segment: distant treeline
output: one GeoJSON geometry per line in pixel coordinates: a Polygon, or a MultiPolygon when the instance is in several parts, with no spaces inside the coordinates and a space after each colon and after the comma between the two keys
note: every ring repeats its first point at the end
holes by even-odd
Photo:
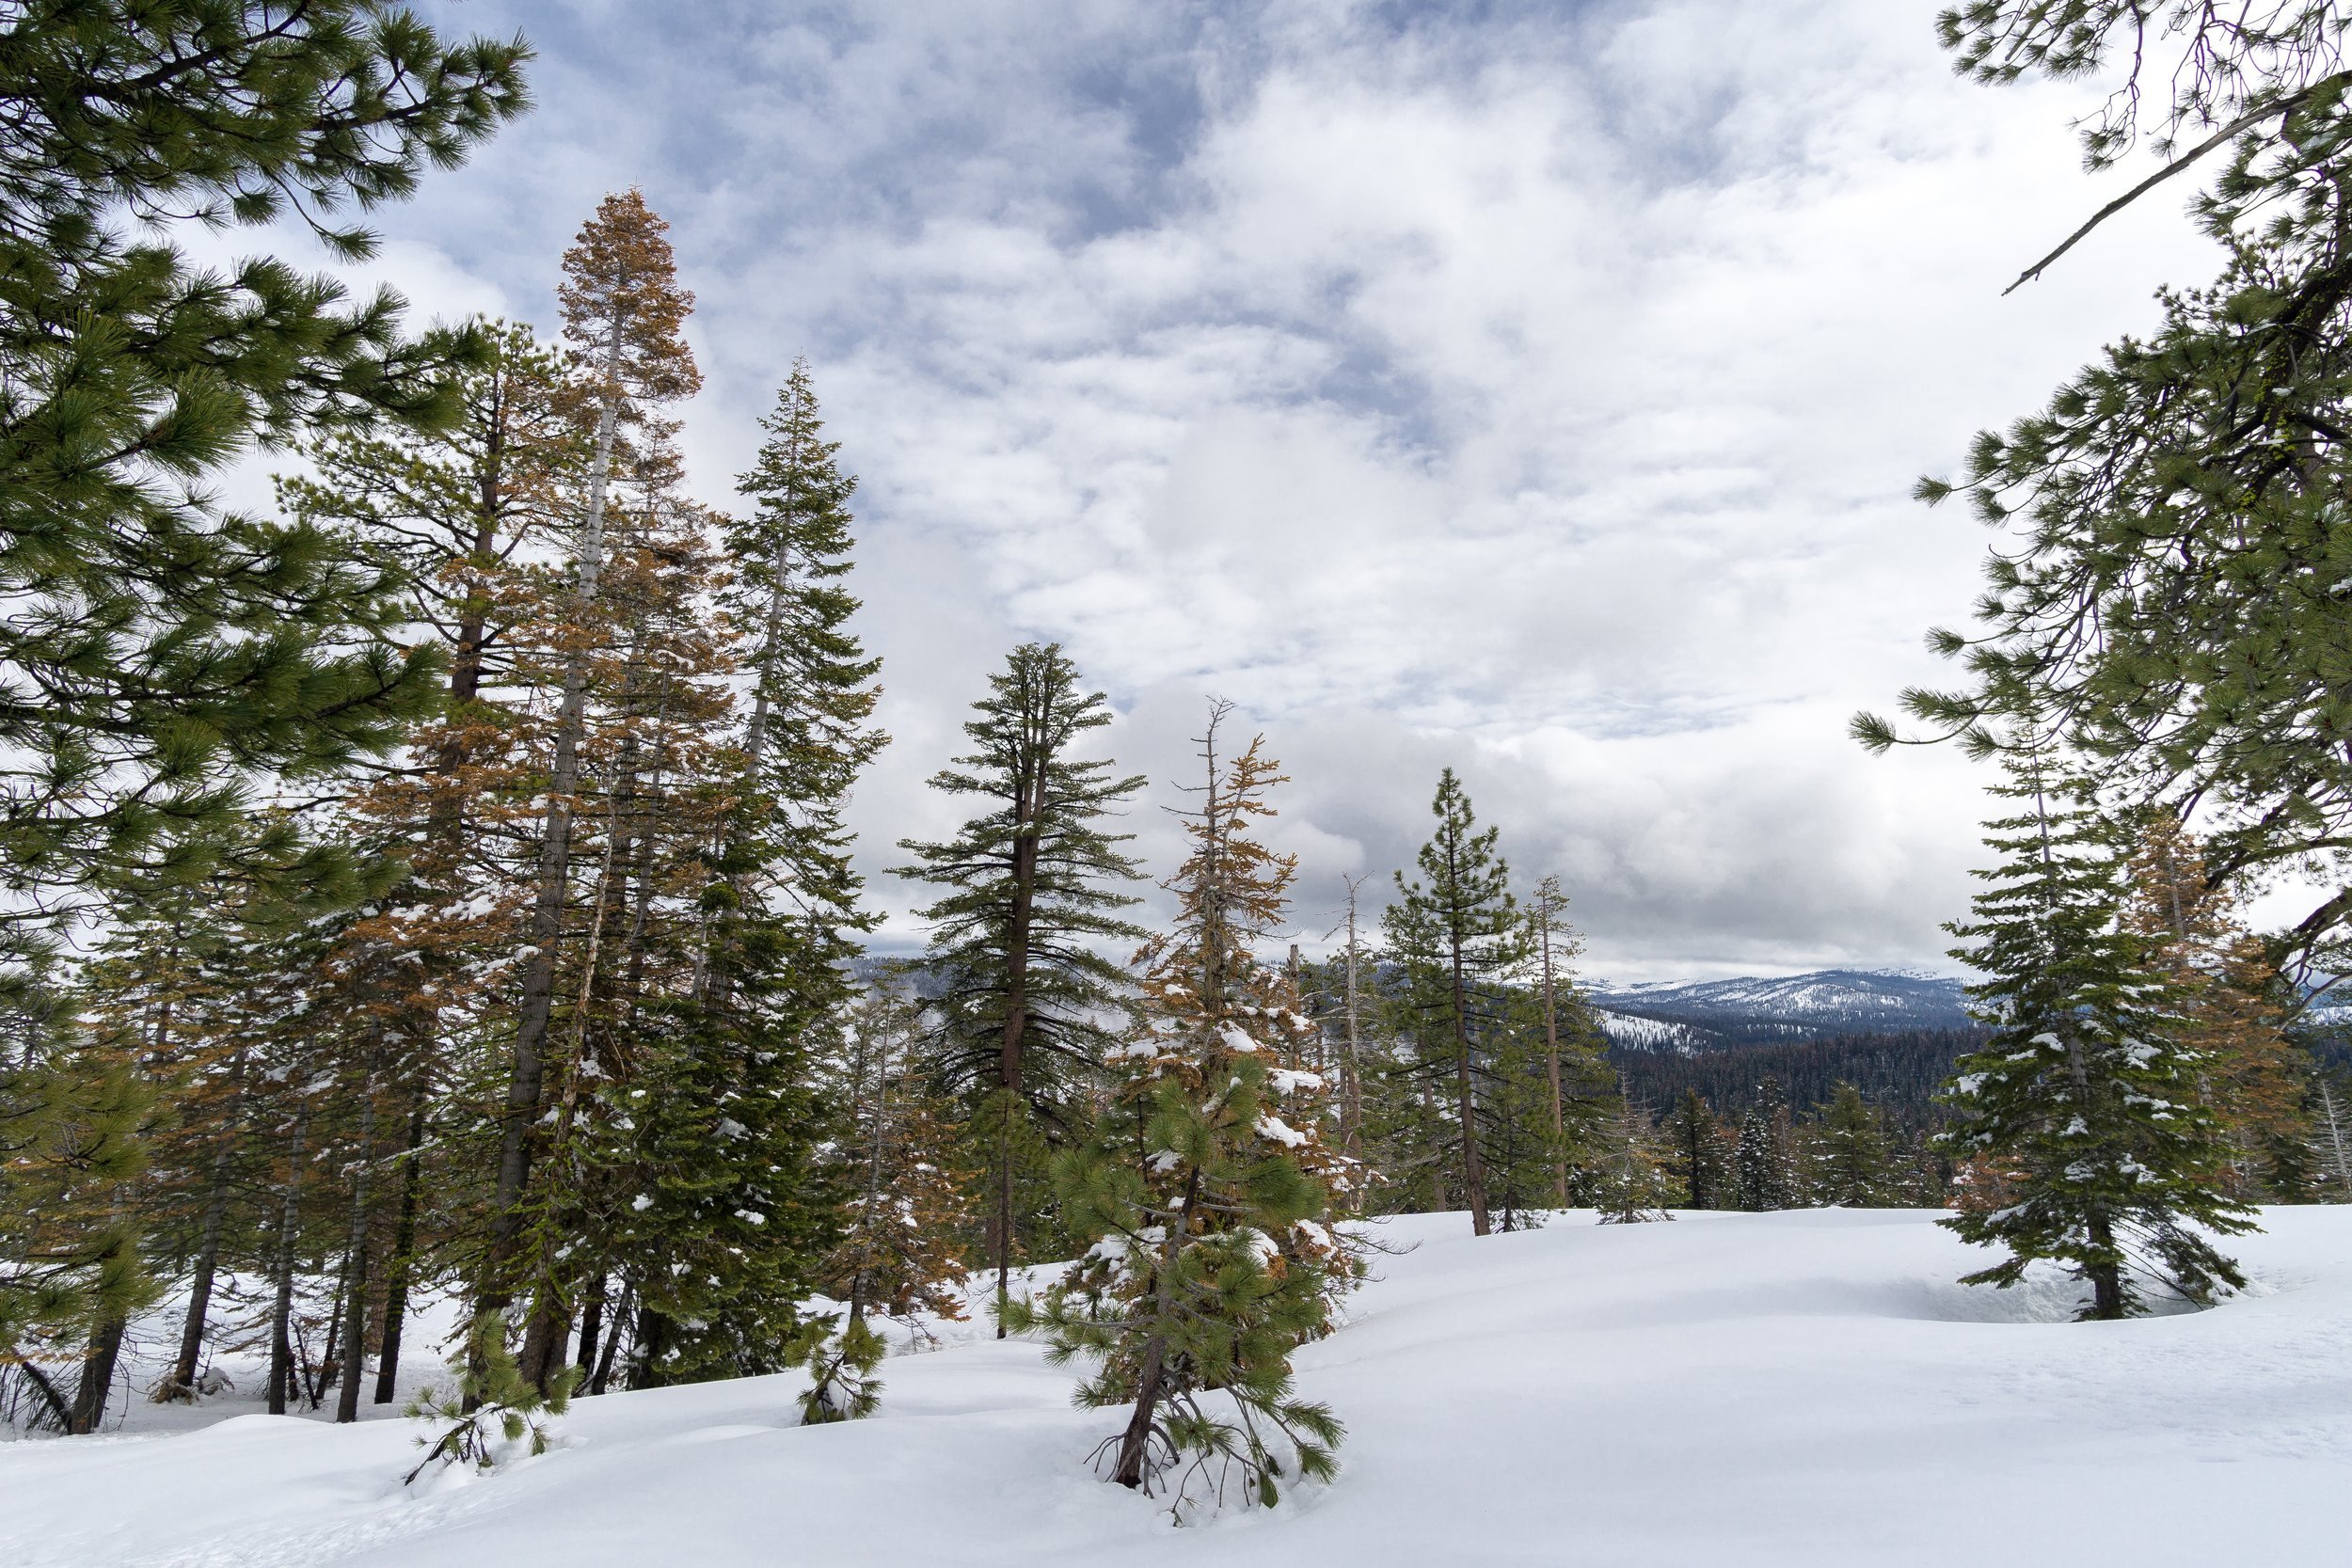
{"type": "Polygon", "coordinates": [[[1966,1028],[1845,1035],[1787,1043],[1686,1053],[1612,1048],[1610,1057],[1632,1099],[1660,1115],[1671,1109],[1688,1088],[1696,1088],[1721,1117],[1735,1117],[1759,1102],[1759,1086],[1769,1078],[1778,1083],[1785,1103],[1800,1111],[1828,1103],[1837,1082],[1852,1083],[1870,1104],[1883,1110],[1898,1124],[1912,1125],[1939,1118],[1931,1099],[1951,1074],[1954,1062],[1982,1038],[1982,1032],[1966,1028]]]}

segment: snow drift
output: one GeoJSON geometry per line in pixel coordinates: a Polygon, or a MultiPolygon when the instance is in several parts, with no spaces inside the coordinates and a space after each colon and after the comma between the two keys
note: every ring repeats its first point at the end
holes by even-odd
{"type": "Polygon", "coordinates": [[[1541,1231],[1473,1241],[1458,1215],[1398,1220],[1383,1235],[1415,1250],[1385,1259],[1340,1334],[1300,1353],[1301,1392],[1331,1402],[1350,1427],[1338,1484],[1180,1531],[1149,1502],[1092,1479],[1081,1462],[1119,1414],[1075,1412],[1036,1346],[980,1339],[888,1362],[882,1415],[866,1422],[802,1430],[792,1425],[796,1379],[779,1378],[610,1396],[576,1404],[565,1448],[484,1479],[453,1475],[405,1493],[398,1477],[415,1459],[406,1424],[240,1416],[197,1430],[0,1446],[0,1560],[13,1568],[310,1564],[811,1565],[1035,1563],[1778,1565],[2325,1563],[2344,1560],[2352,1518],[2352,1208],[2269,1210],[2266,1233],[2237,1245],[2254,1288],[2217,1309],[2117,1323],[2069,1323],[2073,1294],[2051,1280],[2003,1293],[1951,1283],[1980,1260],[1919,1212],[1812,1211],[1604,1228],[1573,1212],[1541,1231]]]}

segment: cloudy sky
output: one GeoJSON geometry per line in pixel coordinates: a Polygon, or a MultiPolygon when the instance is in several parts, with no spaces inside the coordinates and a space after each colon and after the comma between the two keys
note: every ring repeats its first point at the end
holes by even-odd
{"type": "MultiPolygon", "coordinates": [[[[891,749],[856,805],[875,872],[898,836],[944,833],[959,813],[921,782],[954,751],[962,709],[1015,641],[1058,639],[1120,710],[1108,746],[1171,796],[1208,693],[1232,698],[1294,774],[1279,832],[1302,858],[1301,930],[1320,937],[1349,877],[1409,863],[1439,767],[1456,767],[1521,877],[1562,876],[1601,976],[1632,979],[1877,963],[1937,964],[1976,854],[1979,771],[1943,752],[1869,759],[1843,736],[1848,714],[1940,674],[1920,633],[1965,614],[1985,537],[1957,508],[1931,514],[1906,499],[1917,474],[1949,469],[1972,430],[2024,413],[2105,341],[2150,322],[2152,288],[2215,270],[2171,197],[2105,230],[2047,280],[2003,300],[2005,281],[2119,187],[2081,174],[2070,126],[2095,88],[1977,88],[1952,80],[1931,40],[1934,0],[1177,4],[1163,0],[898,0],[816,6],[753,0],[476,0],[426,8],[458,29],[530,36],[539,109],[383,221],[377,265],[427,315],[486,309],[550,326],[560,250],[603,193],[636,183],[672,225],[707,388],[685,414],[697,489],[723,501],[788,361],[804,352],[859,491],[864,636],[884,658],[891,749]]],[[[877,875],[895,941],[914,940],[907,889],[877,875]]],[[[1131,823],[1163,871],[1173,838],[1148,806],[1131,823]]]]}

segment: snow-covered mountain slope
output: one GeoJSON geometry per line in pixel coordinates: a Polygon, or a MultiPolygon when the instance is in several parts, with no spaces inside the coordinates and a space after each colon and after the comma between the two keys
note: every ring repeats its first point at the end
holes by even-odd
{"type": "Polygon", "coordinates": [[[1343,1332],[1300,1353],[1301,1385],[1348,1421],[1341,1480],[1277,1509],[1172,1530],[1151,1503],[1089,1477],[1083,1461],[1119,1415],[1070,1408],[1071,1373],[1045,1367],[1035,1345],[985,1340],[891,1361],[882,1416],[844,1426],[794,1428],[789,1377],[610,1396],[576,1406],[569,1446],[485,1479],[404,1495],[397,1479],[414,1456],[398,1421],[334,1429],[308,1419],[244,1417],[195,1433],[0,1445],[0,1560],[14,1568],[258,1568],[349,1562],[386,1568],[623,1568],[903,1564],[1332,1565],[1533,1564],[1624,1568],[1980,1568],[1987,1562],[2166,1565],[2342,1562],[2352,1525],[2352,1208],[2271,1210],[2268,1233],[2233,1243],[2256,1288],[2216,1310],[2113,1324],[2063,1323],[2069,1293],[2051,1285],[2001,1293],[1951,1283],[1981,1259],[1915,1212],[1687,1214],[1678,1223],[1604,1228],[1575,1213],[1534,1233],[1473,1240],[1459,1215],[1399,1221],[1386,1234],[1417,1249],[1385,1260],[1343,1332]]]}
{"type": "Polygon", "coordinates": [[[1595,1006],[1592,1015],[1612,1045],[1637,1051],[1688,1051],[1723,1043],[1715,1036],[1685,1024],[1595,1006]]]}
{"type": "MultiPolygon", "coordinates": [[[[1755,977],[1594,988],[1591,1001],[1605,1014],[1671,1025],[1681,1033],[1660,1043],[1697,1049],[1845,1034],[1969,1027],[1962,980],[1904,971],[1833,970],[1786,977],[1755,977]]],[[[1605,1018],[1601,1021],[1614,1041],[1629,1046],[1644,1043],[1605,1018]]]]}

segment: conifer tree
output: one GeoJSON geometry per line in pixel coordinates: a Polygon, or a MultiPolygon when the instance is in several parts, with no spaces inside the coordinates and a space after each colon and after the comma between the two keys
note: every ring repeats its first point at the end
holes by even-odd
{"type": "Polygon", "coordinates": [[[1682,1185],[1684,1203],[1692,1209],[1717,1210],[1737,1207],[1738,1185],[1727,1146],[1729,1133],[1696,1088],[1686,1088],[1668,1124],[1671,1169],[1682,1185]]]}
{"type": "Polygon", "coordinates": [[[2200,1058],[2195,1084],[2228,1144],[2228,1183],[2233,1196],[2256,1202],[2267,1196],[2286,1196],[2297,1183],[2310,1136],[2304,1091],[2310,1069],[2308,1054],[2289,1037],[2288,986],[2264,944],[2233,918],[2229,895],[2208,874],[2203,847],[2171,811],[2145,813],[2126,870],[2129,892],[2124,919],[2132,932],[2153,942],[2183,1013],[2180,1044],[2200,1058]]]}
{"type": "Polygon", "coordinates": [[[1854,1085],[1841,1082],[1835,1086],[1832,1101],[1812,1131],[1810,1183],[1815,1199],[1821,1204],[1851,1208],[1881,1207],[1892,1201],[1896,1188],[1891,1142],[1879,1114],[1865,1102],[1854,1085]]]}
{"type": "Polygon", "coordinates": [[[990,802],[953,839],[936,843],[901,840],[915,863],[898,872],[943,890],[922,914],[933,928],[926,963],[946,979],[935,1011],[942,1072],[971,1098],[973,1118],[990,1163],[987,1256],[1004,1300],[1022,1218],[1014,1197],[1028,1132],[1067,1130],[1082,1117],[1079,1088],[1098,1069],[1127,1004],[1123,975],[1093,944],[1143,934],[1116,912],[1137,902],[1118,886],[1141,875],[1120,847],[1131,835],[1109,833],[1099,824],[1146,782],[1140,776],[1114,777],[1108,761],[1082,760],[1072,750],[1112,718],[1103,694],[1080,691],[1074,667],[1057,645],[1029,643],[1014,649],[963,729],[976,749],[930,779],[932,788],[990,802]]]}
{"type": "Polygon", "coordinates": [[[367,0],[326,0],[292,8],[253,0],[195,0],[174,5],[47,0],[12,8],[8,24],[8,133],[0,144],[0,274],[10,279],[0,323],[0,592],[13,608],[0,629],[0,962],[20,964],[99,896],[118,909],[161,886],[199,884],[223,859],[299,888],[339,852],[288,832],[243,841],[232,830],[274,777],[317,778],[387,748],[433,691],[430,654],[404,652],[389,585],[324,531],[221,513],[206,497],[207,480],[251,443],[278,444],[324,428],[442,420],[451,411],[443,372],[476,349],[462,334],[404,340],[394,295],[353,305],[339,285],[263,256],[218,273],[199,268],[162,237],[178,222],[260,225],[294,212],[344,257],[365,256],[374,242],[360,227],[326,228],[326,214],[406,197],[426,162],[450,166],[525,104],[522,41],[448,43],[408,11],[367,0]]]}
{"type": "Polygon", "coordinates": [[[1735,1149],[1735,1179],[1739,1209],[1749,1212],[1772,1212],[1797,1206],[1802,1198],[1791,1119],[1778,1082],[1767,1076],[1759,1086],[1756,1101],[1740,1117],[1735,1149]]]}
{"type": "MultiPolygon", "coordinates": [[[[2223,257],[2210,286],[2165,290],[2154,330],[2118,341],[2029,416],[1972,440],[1960,481],[1923,480],[1918,494],[1932,503],[1959,494],[2005,536],[1987,560],[1976,629],[1932,631],[1931,646],[1965,666],[1961,689],[1906,691],[1901,704],[1938,738],[1961,737],[1979,755],[1995,748],[2003,721],[2028,697],[2058,717],[2115,804],[2196,812],[2207,835],[2211,869],[2223,879],[2332,860],[2352,826],[2352,780],[2343,748],[2352,725],[2342,649],[2347,575],[2341,511],[2352,417],[2352,300],[2341,284],[2352,253],[2352,73],[2344,70],[2345,16],[2340,0],[2271,0],[2246,6],[2135,0],[1976,0],[1946,9],[1936,26],[1961,72],[1993,85],[2032,76],[2099,79],[2105,101],[2078,121],[2088,166],[2108,167],[2147,139],[2165,163],[2021,273],[2012,289],[2041,276],[2109,216],[2173,178],[2213,172],[2192,211],[2223,257]]],[[[2341,971],[2352,923],[2352,886],[2334,875],[2294,926],[2270,939],[2271,960],[2310,977],[2341,971]]],[[[1873,749],[1896,743],[1894,727],[1866,714],[1854,730],[1873,749]]]]}
{"type": "Polygon", "coordinates": [[[478,1291],[480,1311],[501,1309],[513,1291],[511,1274],[525,1222],[524,1207],[542,1101],[557,954],[571,879],[571,839],[580,785],[591,656],[597,651],[597,601],[604,564],[608,498],[615,450],[625,425],[636,426],[656,405],[692,395],[700,377],[680,330],[693,300],[678,284],[665,225],[634,191],[606,197],[565,255],[561,296],[566,339],[578,356],[581,395],[595,411],[595,433],[575,538],[571,592],[574,641],[565,659],[563,689],[550,740],[532,910],[519,958],[520,996],[492,1209],[492,1240],[478,1291]]]}
{"type": "Polygon", "coordinates": [[[850,1323],[876,1314],[912,1324],[918,1313],[951,1322],[964,1317],[961,1291],[966,1272],[956,1250],[970,1207],[962,1173],[955,1166],[950,1126],[916,1056],[922,1007],[896,975],[887,975],[852,1008],[833,1092],[848,1112],[849,1136],[837,1147],[847,1197],[840,1242],[823,1265],[828,1292],[845,1304],[850,1323]]]}
{"type": "Polygon", "coordinates": [[[1567,899],[1555,875],[1543,878],[1529,906],[1528,917],[1537,961],[1536,978],[1541,999],[1551,1103],[1551,1135],[1554,1148],[1555,1207],[1567,1207],[1569,1163],[1565,1093],[1562,1070],[1559,995],[1565,965],[1581,951],[1581,937],[1565,920],[1567,899]]]}
{"type": "Polygon", "coordinates": [[[1494,852],[1499,829],[1477,832],[1470,800],[1451,768],[1444,769],[1431,808],[1438,828],[1416,857],[1422,879],[1408,881],[1401,871],[1394,875],[1399,897],[1383,914],[1389,952],[1406,968],[1419,1009],[1438,1021],[1447,1038],[1460,1153],[1462,1190],[1477,1236],[1491,1232],[1486,1179],[1477,1138],[1479,1057],[1492,1012],[1481,1006],[1481,984],[1504,974],[1523,958],[1525,931],[1508,885],[1508,864],[1494,852]]]}
{"type": "Polygon", "coordinates": [[[2081,783],[2064,774],[2028,712],[2017,721],[1998,797],[2018,803],[2015,814],[1989,824],[1988,845],[2002,856],[1974,902],[1973,920],[1949,928],[1970,943],[1953,953],[1985,976],[1970,992],[1991,1034],[1981,1049],[1962,1059],[1947,1098],[1963,1119],[1947,1139],[1955,1156],[1996,1164],[2010,1190],[2000,1208],[1970,1206],[1945,1223],[1972,1243],[2007,1247],[2010,1257],[1963,1282],[2012,1286],[2037,1258],[2060,1261],[2092,1289],[2082,1317],[2111,1320],[2140,1310],[2142,1275],[2196,1302],[2244,1280],[2202,1233],[2249,1230],[2246,1206],[2222,1192],[2220,1131],[2197,1093],[2198,1057],[2182,1044],[2179,997],[2154,943],[2124,927],[2122,869],[2081,783]]]}
{"type": "Polygon", "coordinates": [[[1256,959],[1253,946],[1280,927],[1296,864],[1255,837],[1269,788],[1282,780],[1256,739],[1230,761],[1216,750],[1227,705],[1215,704],[1200,745],[1208,780],[1185,822],[1192,853],[1168,885],[1179,899],[1175,927],[1142,949],[1145,1030],[1118,1054],[1120,1110],[1101,1145],[1067,1153],[1057,1171],[1066,1208],[1101,1239],[1042,1301],[1010,1300],[1000,1309],[1013,1332],[1043,1331],[1057,1363],[1082,1354],[1101,1358],[1075,1396],[1086,1407],[1133,1405],[1126,1428],[1097,1449],[1110,1479],[1149,1493],[1171,1482],[1180,1521],[1199,1481],[1219,1499],[1234,1468],[1244,1503],[1275,1504],[1286,1475],[1328,1480],[1342,1429],[1327,1408],[1294,1395],[1289,1357],[1296,1344],[1328,1331],[1332,1298],[1353,1271],[1329,1220],[1343,1201],[1346,1164],[1322,1143],[1324,1083],[1294,1063],[1313,1031],[1289,973],[1256,959]]]}
{"type": "Polygon", "coordinates": [[[124,1322],[156,1293],[119,1195],[146,1165],[146,1126],[155,1100],[130,1055],[81,1037],[60,993],[42,981],[28,980],[0,1002],[0,1370],[14,1370],[33,1387],[47,1420],[62,1433],[92,1432],[96,1411],[87,1391],[96,1387],[101,1409],[124,1322]],[[103,1372],[66,1383],[66,1369],[103,1356],[103,1372]]]}
{"type": "Polygon", "coordinates": [[[1673,1219],[1666,1207],[1671,1197],[1671,1180],[1653,1120],[1647,1111],[1621,1090],[1615,1107],[1599,1132],[1599,1144],[1588,1184],[1601,1224],[1640,1223],[1673,1219]]]}

